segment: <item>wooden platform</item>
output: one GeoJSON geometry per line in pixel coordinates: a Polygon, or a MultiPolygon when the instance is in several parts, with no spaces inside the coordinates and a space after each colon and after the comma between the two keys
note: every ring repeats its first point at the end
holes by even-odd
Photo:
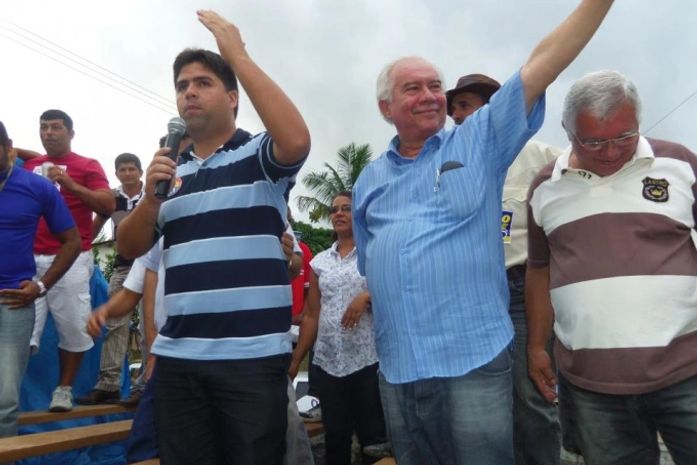
{"type": "Polygon", "coordinates": [[[86,426],[70,428],[48,432],[37,433],[5,438],[0,438],[0,463],[36,456],[118,441],[125,440],[130,432],[132,420],[121,420],[112,422],[86,426]]]}
{"type": "Polygon", "coordinates": [[[91,406],[76,406],[72,411],[66,412],[54,412],[42,411],[22,412],[19,416],[18,425],[24,425],[48,423],[79,418],[92,417],[111,414],[130,413],[135,412],[136,407],[125,407],[118,404],[100,404],[91,406]]]}

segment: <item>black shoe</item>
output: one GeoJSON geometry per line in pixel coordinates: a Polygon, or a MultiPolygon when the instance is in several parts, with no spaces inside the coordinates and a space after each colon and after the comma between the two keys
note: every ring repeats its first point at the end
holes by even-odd
{"type": "Polygon", "coordinates": [[[76,398],[76,403],[83,405],[110,404],[118,403],[120,399],[120,391],[109,391],[98,389],[92,389],[87,395],[76,398]]]}
{"type": "Polygon", "coordinates": [[[143,393],[139,391],[135,391],[130,393],[129,397],[125,399],[119,400],[119,404],[125,407],[136,407],[139,403],[141,399],[143,393]]]}

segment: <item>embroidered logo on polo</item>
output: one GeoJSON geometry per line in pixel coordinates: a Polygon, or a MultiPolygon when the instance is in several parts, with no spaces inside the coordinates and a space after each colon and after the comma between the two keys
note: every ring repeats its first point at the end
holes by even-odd
{"type": "Polygon", "coordinates": [[[669,195],[668,188],[670,184],[665,178],[661,179],[647,177],[642,180],[644,186],[642,192],[643,197],[648,200],[656,202],[667,202],[669,199],[669,195]]]}
{"type": "Polygon", "coordinates": [[[505,244],[511,244],[511,229],[513,212],[504,210],[503,209],[501,219],[501,230],[503,242],[505,244]]]}

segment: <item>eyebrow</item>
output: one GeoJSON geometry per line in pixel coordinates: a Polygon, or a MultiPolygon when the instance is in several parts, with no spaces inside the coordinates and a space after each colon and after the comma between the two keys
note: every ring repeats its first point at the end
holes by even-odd
{"type": "MultiPolygon", "coordinates": [[[[420,79],[416,79],[418,80],[413,80],[405,82],[401,87],[403,88],[408,86],[411,85],[420,84],[424,82],[424,80],[420,79]]],[[[427,80],[426,83],[427,85],[436,84],[442,85],[442,81],[439,79],[433,79],[431,80],[427,80]]]]}

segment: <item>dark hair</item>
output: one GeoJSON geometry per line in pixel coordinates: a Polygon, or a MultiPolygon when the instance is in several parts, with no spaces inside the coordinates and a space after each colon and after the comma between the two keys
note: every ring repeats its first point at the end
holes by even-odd
{"type": "Polygon", "coordinates": [[[337,197],[346,197],[350,199],[352,199],[352,192],[350,191],[342,191],[335,194],[332,199],[332,203],[337,197]]]}
{"type": "MultiPolygon", "coordinates": [[[[212,71],[223,83],[226,91],[238,90],[237,80],[233,70],[227,62],[218,54],[208,50],[188,48],[180,52],[175,59],[173,66],[174,81],[175,87],[179,74],[184,66],[196,62],[201,64],[212,71]]],[[[237,117],[238,107],[235,107],[234,113],[237,117]]]]}
{"type": "Polygon", "coordinates": [[[73,131],[73,122],[68,114],[61,110],[51,109],[46,111],[40,116],[40,120],[47,120],[45,121],[52,120],[60,119],[63,121],[64,125],[69,131],[73,131]]]}
{"type": "Polygon", "coordinates": [[[118,170],[121,164],[130,163],[134,163],[138,170],[142,172],[142,169],[140,160],[135,154],[129,153],[122,153],[116,157],[115,162],[115,169],[118,170]]]}
{"type": "Polygon", "coordinates": [[[5,127],[3,123],[0,120],[0,145],[7,147],[9,144],[9,137],[5,127]]]}

